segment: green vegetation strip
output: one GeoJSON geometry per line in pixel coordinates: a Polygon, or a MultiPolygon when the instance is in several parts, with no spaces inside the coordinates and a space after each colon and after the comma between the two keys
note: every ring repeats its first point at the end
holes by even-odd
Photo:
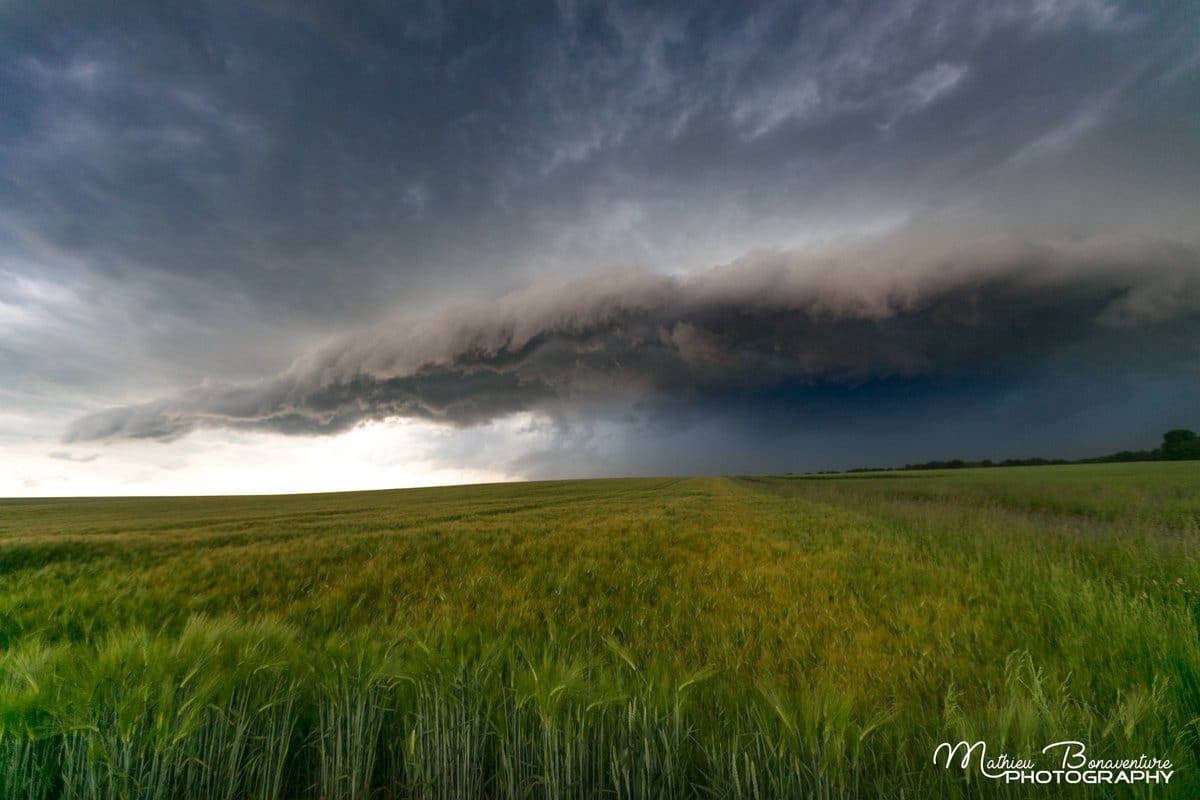
{"type": "Polygon", "coordinates": [[[1012,786],[930,763],[941,741],[986,739],[992,751],[1028,756],[1054,740],[1078,739],[1098,758],[1170,757],[1176,770],[1169,786],[1134,788],[1130,794],[1165,797],[1200,796],[1200,469],[1185,462],[820,477],[563,482],[290,497],[5,501],[0,509],[0,796],[36,798],[187,798],[1110,797],[1113,786],[1012,786]]]}

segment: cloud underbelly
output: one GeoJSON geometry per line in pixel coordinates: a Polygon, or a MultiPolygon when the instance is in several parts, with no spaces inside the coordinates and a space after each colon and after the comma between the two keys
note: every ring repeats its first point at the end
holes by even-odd
{"type": "Polygon", "coordinates": [[[862,387],[899,379],[1024,376],[1033,373],[1104,371],[1119,363],[1135,371],[1195,370],[1200,329],[1200,257],[1194,247],[1177,243],[1105,243],[1087,245],[1008,245],[930,253],[879,249],[819,261],[785,253],[764,253],[688,277],[629,272],[606,275],[556,288],[525,291],[484,306],[454,309],[419,321],[404,320],[356,333],[302,357],[278,374],[250,384],[205,384],[159,400],[102,411],[76,420],[65,433],[66,440],[174,439],[200,428],[258,429],[298,435],[334,434],[371,420],[408,417],[467,428],[520,412],[548,412],[636,397],[643,404],[708,407],[723,399],[784,393],[797,396],[829,386],[862,387]]]}

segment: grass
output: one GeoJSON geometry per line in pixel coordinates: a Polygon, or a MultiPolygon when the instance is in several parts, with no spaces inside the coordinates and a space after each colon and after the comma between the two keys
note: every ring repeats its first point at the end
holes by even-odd
{"type": "Polygon", "coordinates": [[[298,798],[993,797],[1112,797],[1112,786],[1007,786],[929,763],[938,742],[985,739],[992,751],[1029,755],[1054,740],[1080,739],[1097,758],[1165,757],[1177,766],[1169,786],[1126,790],[1136,796],[1200,796],[1200,469],[1178,462],[794,477],[558,482],[286,497],[1,501],[0,509],[0,796],[35,798],[298,798]]]}

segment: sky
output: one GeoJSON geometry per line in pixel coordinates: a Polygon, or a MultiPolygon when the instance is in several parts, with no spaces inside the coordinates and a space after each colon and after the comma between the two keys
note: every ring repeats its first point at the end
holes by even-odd
{"type": "Polygon", "coordinates": [[[1154,447],[1167,428],[1200,426],[1200,16],[1193,4],[1067,0],[852,3],[699,3],[69,2],[0,1],[0,496],[299,492],[545,478],[786,472],[884,466],[944,458],[1075,457],[1154,447]]]}

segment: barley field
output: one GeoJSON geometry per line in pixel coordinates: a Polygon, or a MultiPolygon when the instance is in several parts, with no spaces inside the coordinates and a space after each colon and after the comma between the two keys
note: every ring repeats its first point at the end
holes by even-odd
{"type": "Polygon", "coordinates": [[[1026,755],[1060,739],[1082,740],[1095,758],[1171,758],[1176,771],[1169,785],[1126,788],[1123,796],[1200,797],[1200,466],[1179,462],[812,476],[571,481],[302,496],[0,501],[0,798],[200,799],[557,798],[1110,797],[1113,786],[1014,786],[931,763],[941,741],[986,740],[992,751],[1026,755]]]}

